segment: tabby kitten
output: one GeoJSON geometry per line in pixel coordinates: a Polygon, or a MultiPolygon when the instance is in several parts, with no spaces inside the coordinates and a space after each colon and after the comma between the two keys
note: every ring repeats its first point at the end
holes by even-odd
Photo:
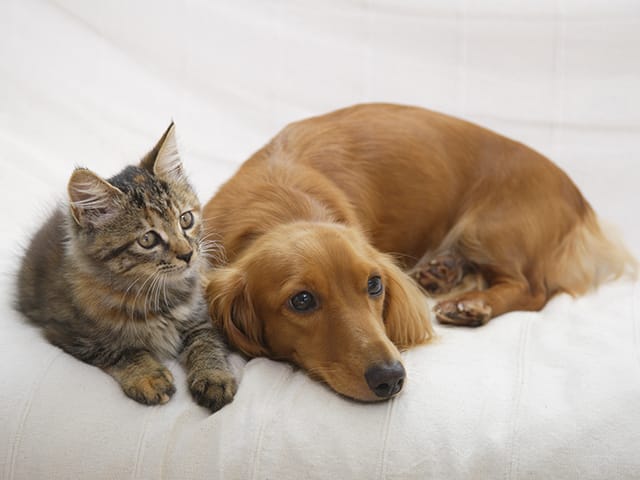
{"type": "Polygon", "coordinates": [[[65,208],[59,208],[35,235],[24,256],[18,278],[17,308],[42,329],[50,342],[83,361],[99,367],[114,377],[128,396],[139,402],[153,405],[167,402],[175,391],[172,374],[158,360],[182,353],[188,376],[188,384],[195,401],[214,411],[231,401],[236,391],[236,383],[227,363],[227,350],[221,337],[210,322],[200,282],[200,270],[206,262],[207,244],[202,237],[199,201],[185,177],[177,149],[174,128],[172,123],[158,143],[142,160],[138,166],[130,166],[106,181],[87,169],[77,168],[68,182],[69,205],[65,208]]]}

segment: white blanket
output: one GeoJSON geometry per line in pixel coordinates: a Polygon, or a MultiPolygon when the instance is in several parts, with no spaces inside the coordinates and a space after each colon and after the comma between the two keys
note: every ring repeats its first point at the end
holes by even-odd
{"type": "Polygon", "coordinates": [[[364,101],[387,101],[419,105],[467,118],[522,141],[550,156],[571,175],[600,215],[617,225],[633,252],[640,254],[639,194],[640,172],[640,6],[625,0],[486,2],[448,2],[444,0],[309,1],[85,0],[1,0],[0,5],[0,293],[0,479],[144,478],[275,479],[549,478],[560,479],[640,478],[640,284],[618,281],[577,300],[561,294],[538,313],[510,313],[479,329],[438,328],[439,342],[404,353],[409,382],[401,395],[386,403],[362,404],[346,400],[288,365],[263,359],[232,358],[241,382],[235,401],[213,416],[192,402],[179,363],[170,364],[179,390],[166,406],[144,407],[127,398],[112,378],[51,346],[11,308],[14,275],[23,246],[62,195],[74,165],[84,165],[107,177],[139,159],[154,143],[172,118],[176,121],[184,162],[203,201],[253,152],[290,121],[364,101]]]}

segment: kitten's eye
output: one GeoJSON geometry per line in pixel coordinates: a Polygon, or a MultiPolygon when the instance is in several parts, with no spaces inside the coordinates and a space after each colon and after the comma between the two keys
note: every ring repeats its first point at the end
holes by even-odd
{"type": "Polygon", "coordinates": [[[367,291],[370,296],[375,297],[381,295],[383,291],[383,285],[380,276],[372,276],[368,281],[367,291]]]}
{"type": "Polygon", "coordinates": [[[290,298],[288,303],[291,308],[296,311],[301,312],[308,312],[317,308],[317,302],[314,296],[310,292],[306,291],[301,291],[290,298]]]}
{"type": "Polygon", "coordinates": [[[148,249],[152,248],[159,243],[159,238],[158,234],[154,231],[149,231],[144,234],[138,238],[138,242],[143,248],[148,249]]]}
{"type": "Polygon", "coordinates": [[[180,216],[180,224],[183,229],[188,229],[192,227],[194,223],[194,217],[193,213],[189,211],[184,213],[180,216]]]}

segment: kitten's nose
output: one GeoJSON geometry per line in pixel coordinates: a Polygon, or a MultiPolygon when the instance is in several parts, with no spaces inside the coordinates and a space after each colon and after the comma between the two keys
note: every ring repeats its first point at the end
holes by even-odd
{"type": "Polygon", "coordinates": [[[191,258],[193,253],[193,250],[189,250],[188,252],[179,254],[176,255],[177,258],[184,261],[188,264],[189,264],[191,258]]]}

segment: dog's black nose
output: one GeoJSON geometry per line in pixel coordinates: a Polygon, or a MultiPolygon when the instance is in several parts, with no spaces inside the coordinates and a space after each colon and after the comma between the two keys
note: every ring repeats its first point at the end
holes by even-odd
{"type": "Polygon", "coordinates": [[[365,378],[370,389],[374,392],[376,396],[383,398],[387,398],[396,394],[402,389],[406,373],[402,363],[397,361],[393,363],[381,363],[375,364],[367,369],[365,373],[365,378]]]}

